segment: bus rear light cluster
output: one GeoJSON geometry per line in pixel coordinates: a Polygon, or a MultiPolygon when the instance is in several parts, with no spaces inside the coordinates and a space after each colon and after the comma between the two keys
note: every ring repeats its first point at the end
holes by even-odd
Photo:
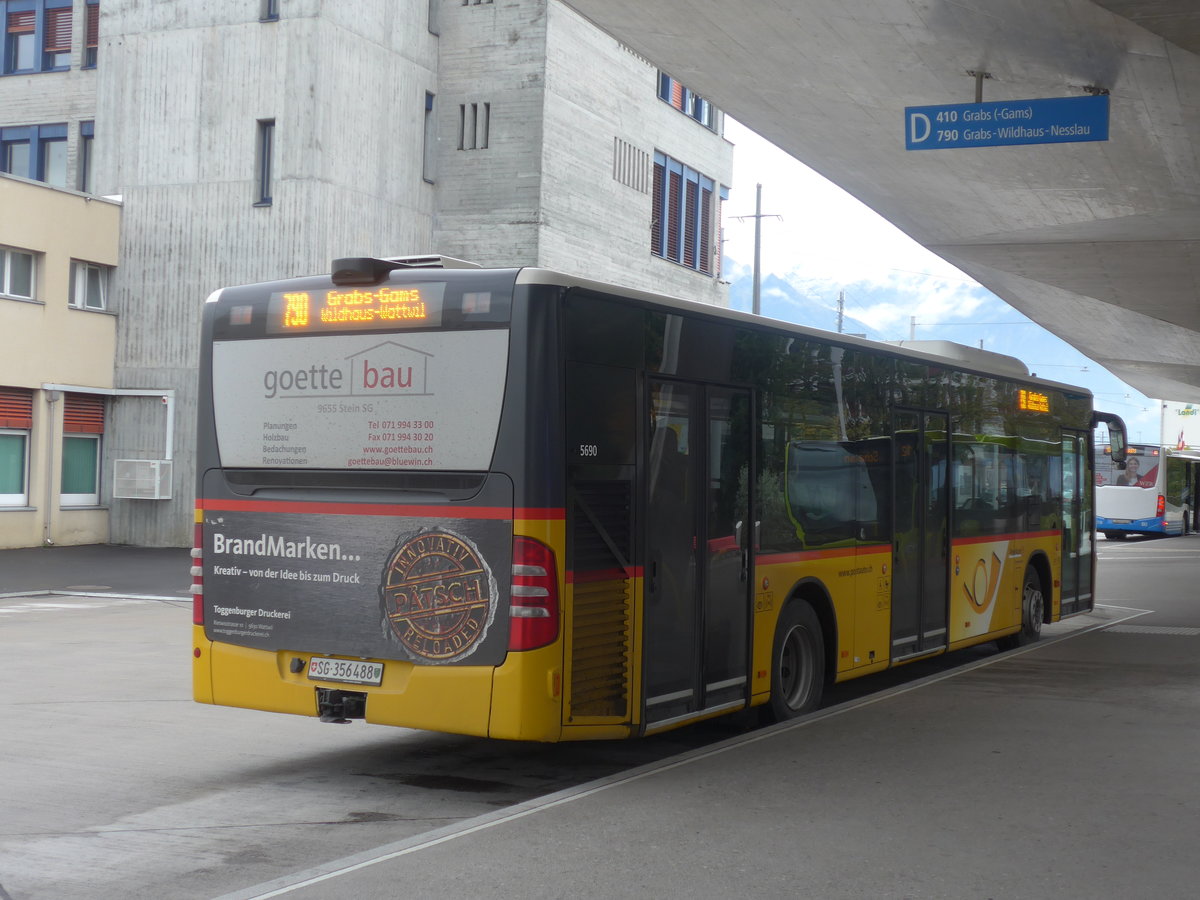
{"type": "Polygon", "coordinates": [[[1165,496],[1160,494],[1157,498],[1156,513],[1156,517],[1161,517],[1165,515],[1165,496]]]}
{"type": "Polygon", "coordinates": [[[198,522],[194,529],[194,545],[191,551],[192,565],[190,571],[192,578],[191,592],[193,597],[193,621],[195,625],[204,625],[203,598],[203,567],[202,563],[203,549],[203,526],[198,522]]]}
{"type": "Polygon", "coordinates": [[[509,650],[517,651],[534,649],[551,644],[557,639],[559,628],[559,604],[555,558],[552,550],[544,544],[532,538],[516,536],[513,545],[512,582],[511,589],[509,650]]]}

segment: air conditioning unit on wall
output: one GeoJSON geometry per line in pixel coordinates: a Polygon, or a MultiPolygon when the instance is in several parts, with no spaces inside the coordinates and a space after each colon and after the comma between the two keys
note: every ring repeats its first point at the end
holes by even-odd
{"type": "Polygon", "coordinates": [[[114,463],[114,474],[112,495],[114,499],[147,499],[151,500],[172,499],[172,482],[173,460],[125,459],[116,459],[114,463]]]}

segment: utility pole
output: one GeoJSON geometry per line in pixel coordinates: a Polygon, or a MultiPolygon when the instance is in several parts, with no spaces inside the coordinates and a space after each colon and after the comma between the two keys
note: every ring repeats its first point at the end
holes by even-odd
{"type": "Polygon", "coordinates": [[[756,190],[755,234],[754,245],[752,311],[756,316],[761,314],[761,265],[760,261],[761,253],[761,207],[762,185],[758,182],[756,190]]]}
{"type": "MultiPolygon", "coordinates": [[[[765,217],[761,210],[762,186],[760,182],[756,187],[756,213],[752,216],[742,216],[734,217],[741,221],[747,218],[753,218],[755,223],[752,304],[752,312],[756,315],[761,315],[761,220],[765,217]]],[[[775,214],[767,214],[771,217],[781,219],[783,217],[775,214]]]]}
{"type": "Polygon", "coordinates": [[[837,333],[843,333],[844,313],[845,295],[845,291],[841,290],[839,293],[838,305],[837,324],[837,333]]]}

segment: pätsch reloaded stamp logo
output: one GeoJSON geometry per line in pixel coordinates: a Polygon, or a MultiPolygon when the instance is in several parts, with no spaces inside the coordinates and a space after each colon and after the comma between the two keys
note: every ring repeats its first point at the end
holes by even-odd
{"type": "Polygon", "coordinates": [[[496,582],[482,555],[470,540],[447,531],[426,531],[400,540],[385,566],[381,589],[381,602],[386,634],[399,642],[416,658],[435,663],[453,662],[468,656],[481,644],[493,620],[497,595],[496,582]]]}

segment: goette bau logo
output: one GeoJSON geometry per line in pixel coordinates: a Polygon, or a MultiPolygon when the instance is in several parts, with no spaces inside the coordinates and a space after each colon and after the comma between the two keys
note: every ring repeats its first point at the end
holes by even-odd
{"type": "Polygon", "coordinates": [[[381,588],[381,603],[385,634],[398,641],[415,657],[434,663],[452,662],[467,657],[479,647],[493,621],[497,595],[497,585],[490,569],[474,544],[464,537],[445,531],[429,531],[400,539],[384,570],[381,588]]]}
{"type": "Polygon", "coordinates": [[[264,398],[412,395],[432,395],[428,382],[428,367],[433,355],[392,341],[386,341],[349,356],[337,363],[314,363],[296,368],[266,369],[263,379],[264,398]]]}

